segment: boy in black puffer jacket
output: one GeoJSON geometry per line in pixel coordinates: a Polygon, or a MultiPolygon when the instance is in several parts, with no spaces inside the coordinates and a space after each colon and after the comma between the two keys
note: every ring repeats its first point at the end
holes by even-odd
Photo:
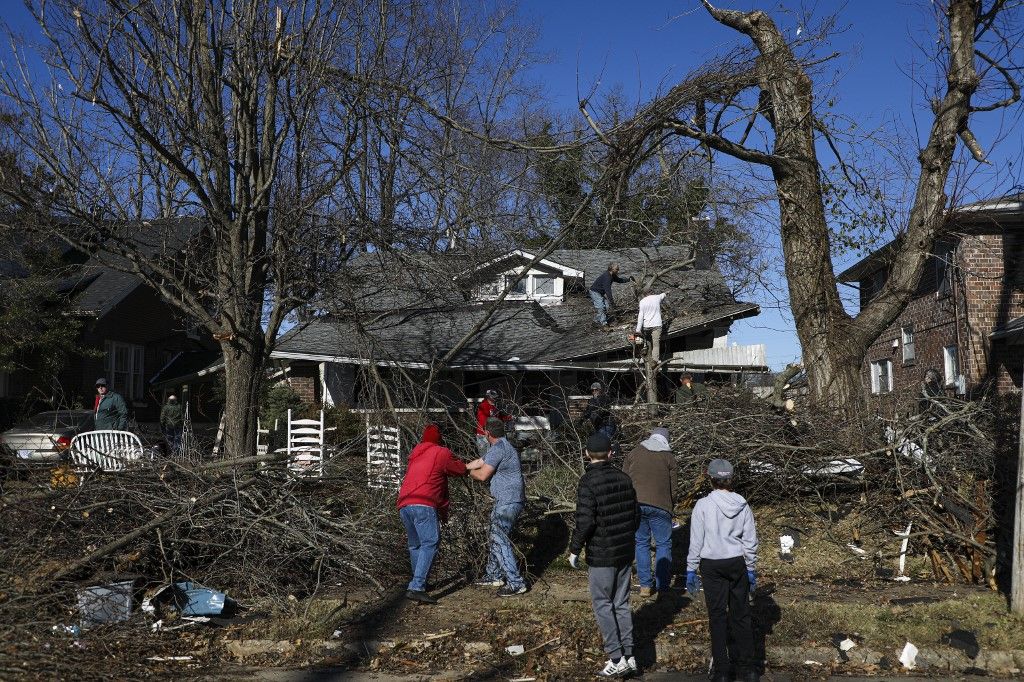
{"type": "Polygon", "coordinates": [[[569,545],[569,563],[576,569],[580,552],[586,545],[586,561],[589,567],[589,588],[595,615],[609,659],[598,675],[602,677],[621,677],[635,673],[637,668],[633,652],[632,621],[630,603],[630,581],[636,532],[640,521],[640,512],[635,491],[629,477],[609,462],[611,443],[605,434],[595,433],[587,440],[587,454],[590,461],[578,484],[575,526],[569,545]]]}

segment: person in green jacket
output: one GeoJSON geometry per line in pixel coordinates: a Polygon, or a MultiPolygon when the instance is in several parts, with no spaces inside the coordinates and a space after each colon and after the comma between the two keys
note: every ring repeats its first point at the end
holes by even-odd
{"type": "Polygon", "coordinates": [[[126,430],[128,423],[128,409],[122,396],[118,393],[109,391],[106,378],[98,378],[95,385],[97,393],[94,405],[94,430],[126,430]]]}
{"type": "Polygon", "coordinates": [[[688,371],[680,376],[680,386],[676,389],[675,400],[676,404],[689,404],[707,399],[708,396],[706,387],[702,384],[693,382],[693,376],[688,371]]]}
{"type": "Polygon", "coordinates": [[[168,454],[174,455],[178,453],[181,447],[183,428],[183,410],[175,395],[171,394],[162,408],[160,415],[160,423],[168,450],[168,454]]]}

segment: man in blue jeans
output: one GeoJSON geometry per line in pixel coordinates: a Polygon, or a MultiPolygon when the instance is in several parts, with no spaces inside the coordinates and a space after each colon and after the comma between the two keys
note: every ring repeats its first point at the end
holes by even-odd
{"type": "Polygon", "coordinates": [[[525,498],[524,482],[518,453],[505,437],[505,424],[501,419],[489,418],[484,426],[489,448],[483,457],[467,464],[470,477],[480,481],[489,481],[491,494],[494,499],[494,507],[491,515],[489,556],[485,575],[473,583],[478,586],[500,587],[496,595],[500,597],[509,597],[525,593],[527,589],[525,581],[520,574],[511,537],[516,520],[524,508],[525,498]]]}
{"type": "Polygon", "coordinates": [[[668,430],[664,428],[655,428],[648,439],[643,441],[626,456],[622,470],[631,478],[640,506],[640,524],[635,536],[635,556],[641,597],[648,597],[655,593],[663,594],[669,589],[671,582],[672,550],[672,513],[677,493],[677,463],[670,447],[668,430]],[[655,565],[652,577],[650,545],[653,536],[655,546],[655,565]]]}
{"type": "Polygon", "coordinates": [[[618,277],[619,267],[618,263],[613,262],[608,264],[607,270],[597,277],[590,288],[589,293],[595,308],[595,323],[604,328],[610,328],[608,317],[608,311],[615,306],[612,291],[612,283],[625,283],[633,280],[633,276],[627,279],[618,277]]]}

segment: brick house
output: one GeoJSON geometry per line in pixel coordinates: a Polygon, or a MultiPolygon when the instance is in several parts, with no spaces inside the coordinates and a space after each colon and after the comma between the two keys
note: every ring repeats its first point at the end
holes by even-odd
{"type": "MultiPolygon", "coordinates": [[[[864,388],[877,396],[892,392],[904,395],[917,395],[928,371],[936,372],[944,391],[950,394],[976,395],[985,392],[1006,393],[1020,389],[1022,378],[1022,353],[1014,332],[1024,321],[1024,193],[967,205],[956,210],[950,231],[936,244],[915,295],[897,320],[884,331],[869,349],[863,367],[864,388]]],[[[839,281],[858,288],[861,308],[869,302],[885,281],[896,242],[889,243],[838,275],[839,281]]]]}

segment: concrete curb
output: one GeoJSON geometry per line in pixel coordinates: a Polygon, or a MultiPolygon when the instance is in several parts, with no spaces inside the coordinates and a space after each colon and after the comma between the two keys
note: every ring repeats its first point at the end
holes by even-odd
{"type": "MultiPolygon", "coordinates": [[[[768,668],[819,668],[830,671],[855,670],[866,668],[896,671],[904,670],[898,659],[904,646],[900,645],[889,650],[880,651],[858,646],[846,653],[845,659],[835,647],[768,646],[766,652],[768,668]]],[[[1016,675],[1024,669],[1024,650],[981,650],[973,661],[958,649],[944,647],[940,648],[920,648],[913,671],[965,674],[1016,675]]],[[[305,655],[332,655],[373,656],[382,649],[394,648],[395,642],[370,640],[354,643],[331,640],[310,640],[299,643],[285,640],[227,640],[223,645],[227,653],[238,661],[263,656],[286,658],[302,650],[305,655]]],[[[656,641],[655,652],[659,665],[680,658],[688,661],[701,660],[707,656],[708,651],[706,645],[690,645],[679,642],[656,641]]],[[[490,653],[492,645],[482,642],[465,643],[466,655],[490,653]]]]}
{"type": "MultiPolygon", "coordinates": [[[[873,667],[896,671],[904,669],[898,660],[904,646],[900,645],[889,650],[879,651],[859,646],[847,652],[845,661],[837,648],[829,647],[769,646],[766,651],[767,667],[842,669],[873,667]]],[[[920,648],[913,671],[925,671],[973,674],[1015,675],[1024,670],[1024,650],[981,650],[973,661],[958,649],[942,647],[938,648],[920,648]]],[[[707,648],[703,646],[691,646],[673,642],[656,642],[656,653],[658,661],[666,661],[680,656],[701,658],[707,656],[707,648]]]]}

